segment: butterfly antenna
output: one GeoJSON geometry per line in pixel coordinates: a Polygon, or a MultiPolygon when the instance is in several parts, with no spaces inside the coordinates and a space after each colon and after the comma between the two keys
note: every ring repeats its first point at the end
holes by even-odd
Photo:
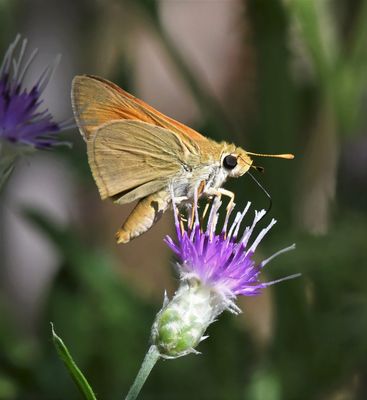
{"type": "Polygon", "coordinates": [[[292,154],[267,154],[255,153],[246,151],[246,154],[255,156],[264,157],[275,158],[290,159],[294,159],[294,155],[292,154]]]}
{"type": "MultiPolygon", "coordinates": [[[[253,180],[261,189],[268,199],[269,201],[269,205],[266,211],[266,212],[262,218],[264,218],[270,211],[272,207],[272,199],[270,194],[269,193],[263,186],[255,177],[250,171],[247,171],[247,172],[253,180]]],[[[257,167],[256,169],[258,170],[257,167]]]]}

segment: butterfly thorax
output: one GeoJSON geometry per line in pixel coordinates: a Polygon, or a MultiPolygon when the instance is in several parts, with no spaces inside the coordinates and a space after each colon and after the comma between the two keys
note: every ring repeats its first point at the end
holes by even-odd
{"type": "Polygon", "coordinates": [[[181,174],[173,179],[171,183],[173,188],[175,197],[185,197],[189,200],[193,198],[195,192],[200,186],[201,195],[207,195],[212,194],[212,190],[220,188],[225,182],[229,175],[228,171],[222,166],[222,159],[224,155],[233,153],[236,148],[234,145],[223,142],[221,144],[208,139],[199,146],[197,154],[190,154],[183,164],[181,174]]]}

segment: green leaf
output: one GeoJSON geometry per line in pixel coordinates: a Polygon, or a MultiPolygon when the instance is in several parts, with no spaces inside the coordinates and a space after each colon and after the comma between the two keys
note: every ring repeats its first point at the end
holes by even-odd
{"type": "Polygon", "coordinates": [[[60,358],[63,362],[67,368],[72,378],[82,394],[85,399],[92,400],[97,400],[92,389],[87,380],[74,361],[70,353],[61,338],[57,335],[55,331],[52,323],[51,322],[52,336],[54,345],[60,358]]]}

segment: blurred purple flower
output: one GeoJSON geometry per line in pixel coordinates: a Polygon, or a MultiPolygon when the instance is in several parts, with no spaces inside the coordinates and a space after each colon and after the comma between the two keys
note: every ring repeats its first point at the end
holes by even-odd
{"type": "Polygon", "coordinates": [[[59,55],[52,64],[46,67],[40,75],[39,79],[28,90],[24,85],[24,78],[29,68],[37,53],[37,48],[32,52],[27,61],[23,61],[27,45],[27,38],[20,43],[20,35],[17,35],[16,39],[9,47],[6,53],[0,69],[0,138],[9,142],[29,146],[40,149],[49,148],[61,143],[58,139],[59,132],[72,126],[68,121],[58,123],[54,121],[53,117],[46,107],[40,107],[44,104],[41,96],[47,85],[60,59],[59,55]],[[14,55],[19,44],[20,48],[18,56],[14,55]]]}
{"type": "Polygon", "coordinates": [[[193,222],[190,215],[187,222],[179,213],[175,206],[175,223],[177,235],[177,243],[170,237],[166,236],[166,242],[179,258],[178,266],[181,276],[181,280],[196,279],[202,284],[214,290],[227,301],[227,308],[235,312],[239,311],[232,300],[238,295],[252,296],[260,294],[261,290],[275,283],[298,276],[294,275],[273,281],[264,283],[259,280],[260,273],[267,263],[280,254],[296,248],[294,244],[277,252],[270,257],[257,264],[253,258],[255,250],[263,238],[276,222],[274,218],[266,228],[262,229],[255,239],[249,244],[250,239],[256,225],[265,214],[265,210],[256,211],[252,224],[244,229],[243,233],[238,237],[241,224],[250,206],[248,202],[243,212],[238,212],[231,224],[229,220],[234,207],[228,211],[220,233],[216,233],[221,202],[215,198],[210,211],[206,225],[202,222],[203,218],[199,216],[197,203],[195,200],[193,222]]]}

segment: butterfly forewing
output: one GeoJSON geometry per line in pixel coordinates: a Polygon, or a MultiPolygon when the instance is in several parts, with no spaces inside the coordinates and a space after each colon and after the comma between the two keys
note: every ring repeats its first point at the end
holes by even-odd
{"type": "Polygon", "coordinates": [[[183,140],[207,141],[206,138],[194,130],[162,114],[141,100],[126,92],[111,82],[95,76],[84,75],[74,77],[72,88],[72,101],[74,113],[79,127],[86,141],[98,127],[107,122],[120,119],[127,120],[136,120],[148,123],[168,129],[182,136],[183,140]]]}
{"type": "Polygon", "coordinates": [[[113,121],[101,126],[88,142],[88,157],[91,168],[102,198],[112,197],[120,203],[129,202],[160,190],[168,185],[170,179],[180,174],[184,164],[189,161],[195,155],[187,153],[187,149],[178,136],[169,130],[139,121],[113,121]]]}

